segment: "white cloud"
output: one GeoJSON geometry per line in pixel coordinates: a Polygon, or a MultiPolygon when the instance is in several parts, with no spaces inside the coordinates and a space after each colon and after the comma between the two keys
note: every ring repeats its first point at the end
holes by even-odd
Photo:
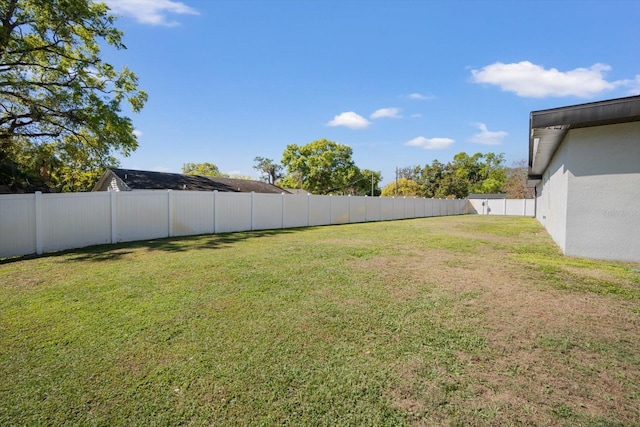
{"type": "Polygon", "coordinates": [[[476,125],[480,130],[480,132],[473,135],[473,137],[469,139],[472,142],[487,145],[501,145],[502,141],[508,134],[507,132],[503,131],[489,131],[484,123],[477,123],[476,125]]]}
{"type": "Polygon", "coordinates": [[[368,120],[356,113],[352,111],[348,112],[344,112],[337,115],[331,121],[327,123],[327,126],[343,126],[347,127],[351,129],[362,129],[366,128],[371,124],[368,120]]]}
{"type": "Polygon", "coordinates": [[[410,117],[413,118],[418,118],[422,117],[422,114],[418,113],[414,113],[413,115],[412,113],[410,117]]]}
{"type": "Polygon", "coordinates": [[[412,93],[408,95],[407,94],[407,98],[415,100],[423,100],[432,99],[432,97],[418,93],[412,93]]]}
{"type": "Polygon", "coordinates": [[[420,136],[405,143],[406,146],[412,146],[419,147],[423,148],[427,150],[434,150],[445,149],[454,144],[455,140],[448,138],[427,138],[420,136]]]}
{"type": "Polygon", "coordinates": [[[568,96],[574,96],[588,98],[605,91],[612,90],[618,86],[628,84],[623,81],[608,82],[604,77],[605,72],[609,71],[611,67],[605,64],[596,63],[589,68],[578,68],[564,72],[554,68],[548,69],[527,61],[507,64],[499,62],[486,66],[479,70],[472,70],[471,82],[498,85],[504,91],[513,92],[522,97],[530,97],[539,98],[551,96],[557,97],[568,96]]]}
{"type": "Polygon", "coordinates": [[[383,108],[377,110],[373,113],[370,116],[371,119],[388,118],[400,118],[403,116],[399,115],[400,109],[398,108],[383,108]]]}
{"type": "Polygon", "coordinates": [[[169,20],[168,15],[173,14],[184,15],[182,14],[200,15],[197,10],[178,1],[170,0],[103,0],[114,13],[133,17],[138,22],[144,24],[163,26],[175,26],[180,24],[177,21],[169,20]]]}
{"type": "Polygon", "coordinates": [[[142,136],[143,134],[143,132],[137,129],[134,129],[133,132],[134,135],[138,138],[142,136]]]}
{"type": "Polygon", "coordinates": [[[628,94],[629,96],[640,95],[640,75],[638,75],[632,80],[623,80],[622,84],[629,87],[628,94]]]}

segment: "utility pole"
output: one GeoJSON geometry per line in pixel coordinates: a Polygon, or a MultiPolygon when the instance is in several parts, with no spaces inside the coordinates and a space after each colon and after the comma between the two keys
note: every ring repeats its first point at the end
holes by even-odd
{"type": "Polygon", "coordinates": [[[374,194],[374,173],[372,170],[371,175],[371,195],[373,198],[374,194]]]}
{"type": "Polygon", "coordinates": [[[398,167],[396,167],[395,170],[395,191],[394,195],[397,196],[398,192],[398,167]]]}

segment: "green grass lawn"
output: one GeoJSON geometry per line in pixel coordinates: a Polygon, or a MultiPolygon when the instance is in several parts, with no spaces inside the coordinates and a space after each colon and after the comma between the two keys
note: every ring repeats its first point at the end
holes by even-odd
{"type": "Polygon", "coordinates": [[[0,425],[363,425],[502,424],[631,425],[640,419],[640,264],[586,260],[563,257],[539,224],[533,218],[489,217],[476,215],[178,238],[89,248],[33,258],[0,260],[0,425]]]}

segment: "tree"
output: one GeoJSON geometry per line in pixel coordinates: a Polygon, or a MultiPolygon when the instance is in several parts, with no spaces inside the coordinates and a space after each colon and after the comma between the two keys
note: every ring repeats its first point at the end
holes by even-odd
{"type": "Polygon", "coordinates": [[[431,198],[435,197],[445,172],[446,165],[445,165],[437,160],[433,160],[431,165],[425,165],[420,172],[420,179],[416,181],[422,186],[422,196],[431,198]]]}
{"type": "Polygon", "coordinates": [[[282,172],[283,170],[283,166],[276,163],[271,159],[260,157],[259,156],[254,158],[254,162],[256,162],[256,164],[253,168],[257,170],[261,173],[261,179],[266,182],[272,184],[276,184],[283,176],[282,172]]]}
{"type": "Polygon", "coordinates": [[[504,190],[507,194],[509,198],[519,199],[534,198],[535,192],[533,188],[527,187],[528,173],[528,164],[526,160],[523,159],[513,163],[512,167],[506,171],[506,180],[504,186],[504,190]]]}
{"type": "Polygon", "coordinates": [[[398,180],[390,183],[385,186],[382,190],[381,194],[383,197],[388,196],[420,196],[422,190],[421,189],[418,183],[413,180],[405,178],[399,178],[398,180]]]}
{"type": "Polygon", "coordinates": [[[311,193],[318,194],[345,194],[353,183],[361,178],[361,172],[355,165],[352,159],[352,149],[348,146],[329,141],[325,139],[321,139],[302,146],[291,144],[287,146],[283,154],[282,163],[288,172],[280,184],[288,188],[301,188],[311,193]]]}
{"type": "MultiPolygon", "coordinates": [[[[113,26],[115,18],[110,14],[106,5],[89,0],[4,0],[0,5],[0,132],[0,165],[5,171],[15,169],[17,175],[39,174],[40,170],[29,170],[33,165],[35,157],[50,156],[52,160],[46,176],[40,178],[53,181],[66,174],[59,169],[69,158],[82,168],[111,166],[115,160],[112,154],[118,152],[126,157],[138,147],[131,120],[120,114],[123,102],[128,102],[133,113],[140,111],[147,99],[146,93],[138,89],[137,76],[126,67],[119,71],[101,59],[100,46],[109,45],[117,49],[125,49],[121,32],[113,26]],[[16,162],[16,152],[25,147],[29,150],[20,152],[25,163],[16,162]]],[[[0,179],[7,181],[13,179],[0,172],[0,179]]]]}
{"type": "Polygon", "coordinates": [[[455,173],[455,169],[449,169],[443,176],[439,183],[434,195],[437,198],[456,198],[460,199],[469,196],[469,182],[455,173]]]}
{"type": "Polygon", "coordinates": [[[206,162],[202,163],[187,163],[183,164],[182,169],[183,174],[191,175],[195,175],[217,177],[227,177],[227,175],[220,172],[218,167],[214,164],[206,162]]]}
{"type": "Polygon", "coordinates": [[[380,172],[372,171],[368,169],[364,169],[360,171],[358,180],[352,184],[350,193],[349,194],[362,196],[366,195],[373,196],[381,196],[381,190],[379,186],[382,176],[380,172]]]}
{"type": "Polygon", "coordinates": [[[430,165],[426,165],[422,168],[414,166],[397,169],[398,178],[406,178],[416,182],[420,189],[417,195],[425,197],[452,198],[465,198],[471,193],[495,193],[502,192],[506,177],[505,172],[506,168],[503,166],[504,154],[487,153],[487,154],[476,153],[470,156],[463,151],[454,156],[453,160],[444,164],[435,159],[430,165]]]}

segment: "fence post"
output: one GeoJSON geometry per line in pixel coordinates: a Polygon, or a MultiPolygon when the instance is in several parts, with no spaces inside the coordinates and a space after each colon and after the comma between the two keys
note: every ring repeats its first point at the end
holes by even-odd
{"type": "Polygon", "coordinates": [[[311,215],[310,202],[311,194],[309,193],[307,193],[307,226],[310,226],[310,219],[311,215]]]}
{"type": "Polygon", "coordinates": [[[168,237],[173,237],[173,193],[171,189],[167,189],[168,198],[167,196],[168,206],[168,237]]]}
{"type": "Polygon", "coordinates": [[[365,216],[364,214],[365,219],[365,222],[369,222],[367,212],[368,214],[367,205],[367,196],[365,193],[364,198],[365,196],[364,205],[364,210],[365,216]]]}
{"type": "Polygon", "coordinates": [[[250,205],[251,219],[251,223],[250,228],[252,232],[254,229],[254,218],[255,214],[254,209],[254,200],[255,192],[253,191],[251,192],[250,201],[250,205]]]}
{"type": "Polygon", "coordinates": [[[505,197],[504,202],[504,215],[507,215],[507,200],[505,197]]]}
{"type": "Polygon", "coordinates": [[[34,203],[35,209],[35,227],[36,253],[40,256],[43,252],[43,246],[42,213],[42,192],[36,190],[35,195],[34,203]]]}
{"type": "Polygon", "coordinates": [[[281,194],[281,207],[282,225],[282,229],[286,228],[285,227],[285,194],[283,191],[281,194]]]}
{"type": "Polygon", "coordinates": [[[117,191],[110,191],[110,197],[111,229],[111,243],[113,244],[117,243],[117,216],[116,201],[116,197],[117,191]]]}
{"type": "Polygon", "coordinates": [[[217,230],[217,222],[218,218],[217,211],[217,204],[218,206],[217,200],[218,190],[214,190],[213,195],[213,218],[213,233],[216,234],[217,230]]]}

